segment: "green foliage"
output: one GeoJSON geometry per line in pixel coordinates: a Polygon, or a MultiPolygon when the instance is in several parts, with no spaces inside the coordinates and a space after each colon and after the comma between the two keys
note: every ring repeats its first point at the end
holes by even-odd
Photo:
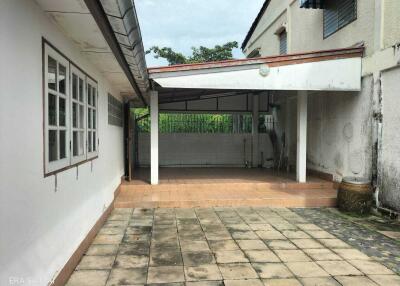
{"type": "Polygon", "coordinates": [[[155,46],[146,51],[146,55],[153,52],[155,58],[164,58],[168,61],[169,65],[199,63],[214,61],[228,60],[233,59],[232,49],[238,48],[238,44],[235,40],[227,43],[223,45],[217,45],[213,48],[209,48],[202,46],[198,48],[192,46],[192,55],[187,57],[181,53],[173,51],[170,47],[162,47],[162,48],[155,46]]]}

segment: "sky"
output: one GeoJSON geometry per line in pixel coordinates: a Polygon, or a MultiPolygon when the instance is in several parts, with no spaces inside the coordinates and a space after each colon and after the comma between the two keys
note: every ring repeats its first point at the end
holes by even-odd
{"type": "MultiPolygon", "coordinates": [[[[136,0],[135,4],[138,15],[145,50],[153,46],[157,46],[162,47],[166,46],[171,48],[186,55],[190,55],[192,46],[201,46],[211,47],[231,41],[237,41],[239,44],[239,49],[234,49],[234,58],[243,58],[244,56],[241,51],[240,47],[252,23],[256,17],[263,4],[264,0],[136,0]]],[[[165,59],[156,59],[150,54],[146,56],[146,60],[148,67],[159,66],[164,66],[168,64],[165,59]]]]}

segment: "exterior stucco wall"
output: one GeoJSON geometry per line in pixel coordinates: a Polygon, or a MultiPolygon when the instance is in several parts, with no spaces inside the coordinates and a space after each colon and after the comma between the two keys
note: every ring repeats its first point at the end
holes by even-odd
{"type": "Polygon", "coordinates": [[[83,58],[79,51],[58,29],[46,16],[34,0],[2,0],[0,10],[0,148],[0,226],[2,230],[0,236],[0,285],[9,285],[9,279],[13,277],[19,281],[33,281],[31,285],[47,285],[59,272],[113,199],[114,192],[120,182],[123,171],[123,128],[107,125],[107,93],[111,92],[115,96],[119,96],[97,70],[83,58]],[[89,74],[98,81],[99,101],[99,158],[58,174],[57,179],[58,186],[55,190],[55,176],[44,177],[43,165],[42,72],[42,37],[46,38],[89,74]]]}
{"type": "Polygon", "coordinates": [[[324,39],[323,34],[323,10],[303,9],[299,8],[299,2],[297,1],[292,4],[290,9],[291,17],[291,23],[290,27],[291,33],[291,52],[298,52],[342,48],[349,47],[361,42],[365,44],[366,48],[365,52],[367,56],[373,53],[374,49],[374,32],[375,0],[357,0],[357,19],[328,37],[324,39]]]}
{"type": "Polygon", "coordinates": [[[384,207],[388,207],[400,211],[400,116],[399,109],[400,103],[399,90],[400,68],[396,68],[382,73],[382,92],[383,96],[382,103],[382,143],[379,179],[380,183],[379,198],[384,207]]]}
{"type": "Polygon", "coordinates": [[[308,108],[308,130],[307,163],[309,168],[331,174],[339,178],[343,176],[360,176],[371,177],[372,136],[371,134],[372,114],[372,94],[373,90],[372,81],[372,77],[367,77],[363,79],[362,92],[322,93],[317,93],[309,95],[308,108]]]}
{"type": "Polygon", "coordinates": [[[396,0],[386,0],[382,2],[384,6],[383,9],[383,48],[387,48],[400,43],[400,31],[399,27],[400,23],[400,1],[396,0]]]}

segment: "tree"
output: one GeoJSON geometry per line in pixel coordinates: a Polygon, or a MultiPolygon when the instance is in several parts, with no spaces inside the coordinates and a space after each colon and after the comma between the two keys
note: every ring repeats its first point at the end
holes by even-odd
{"type": "Polygon", "coordinates": [[[173,51],[171,47],[162,47],[154,46],[147,50],[145,54],[154,53],[154,58],[164,58],[168,61],[169,65],[199,63],[214,61],[228,60],[233,59],[232,51],[234,48],[238,48],[238,44],[235,40],[227,43],[223,45],[217,45],[213,48],[209,48],[202,46],[198,48],[192,46],[192,55],[187,57],[181,53],[173,51]]]}

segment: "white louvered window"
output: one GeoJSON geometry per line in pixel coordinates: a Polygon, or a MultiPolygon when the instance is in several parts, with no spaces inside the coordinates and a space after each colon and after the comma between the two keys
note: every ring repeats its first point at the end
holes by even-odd
{"type": "Polygon", "coordinates": [[[97,84],[89,78],[87,78],[87,116],[87,146],[88,158],[92,158],[98,155],[98,118],[97,113],[98,115],[97,109],[98,103],[97,84]]]}
{"type": "Polygon", "coordinates": [[[357,16],[357,0],[327,0],[324,2],[323,27],[324,38],[326,38],[355,20],[356,20],[357,16]]]}

